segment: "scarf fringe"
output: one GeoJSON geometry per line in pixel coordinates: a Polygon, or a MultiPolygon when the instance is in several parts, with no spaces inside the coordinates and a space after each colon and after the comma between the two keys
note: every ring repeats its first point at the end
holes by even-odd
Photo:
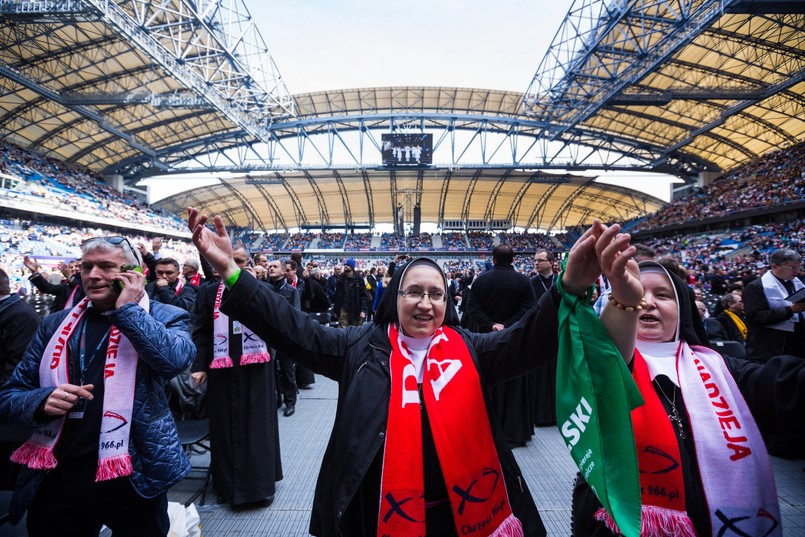
{"type": "Polygon", "coordinates": [[[96,474],[96,482],[105,481],[132,474],[133,468],[130,454],[125,453],[99,460],[98,468],[96,474]]]}
{"type": "Polygon", "coordinates": [[[24,465],[32,469],[39,470],[49,470],[54,469],[57,465],[57,461],[51,447],[41,445],[29,440],[11,454],[10,460],[18,464],[24,465]]]}
{"type": "MultiPolygon", "coordinates": [[[[270,362],[270,354],[267,352],[258,352],[260,353],[245,354],[241,356],[240,361],[240,365],[246,365],[264,363],[270,362]]],[[[230,361],[231,364],[231,358],[230,361]]]]}
{"type": "Polygon", "coordinates": [[[524,531],[521,522],[511,513],[494,532],[490,534],[490,537],[524,537],[524,531]]]}
{"type": "MultiPolygon", "coordinates": [[[[692,521],[685,512],[673,510],[651,505],[643,505],[641,516],[641,528],[640,535],[644,537],[697,537],[692,521]]],[[[609,531],[616,535],[620,535],[619,527],[605,509],[599,508],[596,512],[594,518],[604,523],[609,531]]]]}
{"type": "Polygon", "coordinates": [[[230,356],[225,356],[223,357],[218,357],[214,358],[209,367],[211,369],[216,369],[229,368],[233,367],[233,362],[230,356]]]}

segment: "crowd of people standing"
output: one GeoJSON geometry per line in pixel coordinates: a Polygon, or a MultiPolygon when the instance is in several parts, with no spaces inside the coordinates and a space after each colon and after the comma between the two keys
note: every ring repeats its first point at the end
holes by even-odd
{"type": "MultiPolygon", "coordinates": [[[[638,245],[616,225],[591,224],[566,251],[548,239],[529,260],[515,254],[525,237],[471,233],[468,243],[488,249],[482,259],[442,262],[393,254],[384,259],[255,253],[228,233],[219,217],[209,218],[190,207],[187,224],[194,242],[108,235],[98,230],[35,229],[37,236],[64,236],[50,245],[78,248],[79,255],[47,268],[41,256],[5,252],[0,274],[0,484],[16,488],[9,517],[16,522],[26,510],[29,535],[51,535],[68,528],[82,535],[96,535],[105,524],[117,535],[164,535],[167,530],[167,491],[186,476],[191,466],[178,438],[176,420],[209,418],[212,483],[218,502],[233,509],[271,507],[284,472],[279,439],[279,419],[295,419],[301,389],[315,389],[315,374],[335,380],[339,388],[336,418],[317,484],[309,531],[315,535],[460,535],[469,527],[478,535],[545,535],[545,528],[511,450],[529,442],[535,427],[557,423],[557,383],[569,357],[613,348],[645,403],[619,417],[632,423],[640,487],[641,535],[720,535],[739,521],[744,534],[781,535],[781,517],[768,455],[805,459],[805,435],[797,424],[805,410],[805,272],[802,261],[803,229],[801,220],[755,226],[721,234],[657,239],[638,245]],[[601,335],[600,348],[582,349],[562,328],[574,322],[601,335]],[[11,284],[54,297],[43,320],[11,284]],[[189,405],[176,393],[177,382],[204,395],[189,405]],[[736,476],[748,485],[728,494],[727,476],[736,476]]],[[[573,487],[572,523],[578,535],[617,535],[619,523],[582,473],[573,487]]],[[[31,234],[14,229],[4,235],[19,243],[31,234]]],[[[790,176],[780,171],[773,186],[791,186],[790,176]]],[[[778,169],[773,160],[754,171],[772,174],[778,169]]],[[[309,245],[307,233],[285,239],[309,245]]]]}

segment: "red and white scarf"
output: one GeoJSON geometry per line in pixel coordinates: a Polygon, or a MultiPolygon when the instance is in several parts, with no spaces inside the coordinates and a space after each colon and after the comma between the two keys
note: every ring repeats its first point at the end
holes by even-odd
{"type": "MultiPolygon", "coordinates": [[[[132,474],[132,465],[129,444],[138,359],[137,353],[129,341],[116,327],[111,326],[104,367],[104,386],[103,409],[99,442],[99,458],[95,481],[103,481],[132,474]]],[[[39,368],[39,382],[41,387],[55,387],[69,382],[69,359],[66,352],[69,348],[69,339],[85,315],[90,300],[84,297],[64,319],[47,344],[39,368]]],[[[54,449],[60,438],[67,415],[62,417],[34,430],[31,438],[12,454],[11,460],[37,470],[50,470],[55,468],[58,462],[54,454],[54,449]]],[[[146,294],[139,305],[148,311],[149,302],[146,294]]]]}
{"type": "MultiPolygon", "coordinates": [[[[230,333],[229,324],[229,317],[220,311],[220,307],[225,284],[221,282],[216,293],[213,311],[213,330],[214,334],[213,353],[213,359],[209,367],[211,369],[233,368],[233,362],[230,355],[229,344],[230,333]]],[[[244,325],[240,324],[241,329],[242,351],[239,363],[241,366],[260,363],[270,362],[270,355],[266,344],[244,325]]]]}
{"type": "Polygon", "coordinates": [[[189,281],[188,283],[197,287],[199,286],[201,279],[201,274],[197,271],[189,281]]]}
{"type": "MultiPolygon", "coordinates": [[[[434,442],[447,487],[455,525],[459,533],[471,527],[473,537],[523,537],[522,524],[512,513],[501,467],[488,418],[478,373],[463,339],[456,331],[448,327],[441,327],[434,335],[426,356],[422,392],[432,430],[434,442]]],[[[426,532],[421,417],[416,371],[407,347],[401,340],[398,326],[391,324],[388,331],[392,349],[390,360],[391,378],[391,392],[382,471],[380,506],[377,534],[392,537],[424,536],[426,532]]]]}
{"type": "MultiPolygon", "coordinates": [[[[680,411],[687,411],[692,431],[699,471],[709,510],[712,536],[735,532],[733,526],[746,535],[781,536],[782,532],[781,518],[772,468],[764,442],[746,403],[720,355],[707,347],[692,347],[680,341],[676,356],[676,369],[684,404],[680,411]]],[[[632,411],[643,491],[643,526],[640,536],[651,537],[696,535],[685,511],[684,484],[676,434],[656,393],[644,358],[635,350],[634,378],[647,404],[632,411]],[[652,474],[652,468],[662,472],[652,474]]],[[[610,517],[599,511],[595,517],[606,522],[610,530],[616,531],[610,517]]]]}

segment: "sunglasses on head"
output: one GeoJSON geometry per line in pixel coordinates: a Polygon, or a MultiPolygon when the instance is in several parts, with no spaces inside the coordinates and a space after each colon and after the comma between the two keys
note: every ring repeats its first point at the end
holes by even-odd
{"type": "Polygon", "coordinates": [[[102,241],[115,246],[127,248],[135,260],[139,260],[141,259],[138,252],[127,238],[122,236],[113,236],[109,237],[94,237],[86,240],[81,243],[82,250],[84,245],[94,241],[102,241]]]}

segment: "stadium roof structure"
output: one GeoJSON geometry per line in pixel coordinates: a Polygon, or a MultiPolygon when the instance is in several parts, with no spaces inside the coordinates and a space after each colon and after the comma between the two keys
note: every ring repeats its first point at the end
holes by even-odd
{"type": "Polygon", "coordinates": [[[343,227],[370,230],[378,224],[395,222],[395,217],[409,224],[417,221],[415,210],[419,209],[421,222],[437,223],[442,229],[509,229],[513,227],[528,229],[559,230],[599,217],[623,221],[656,211],[664,205],[661,200],[634,190],[594,182],[596,178],[511,170],[474,168],[447,170],[304,170],[245,176],[224,180],[218,185],[178,193],[156,205],[179,214],[188,206],[202,207],[205,212],[222,215],[228,224],[269,231],[299,227],[317,229],[343,227]]]}
{"type": "Polygon", "coordinates": [[[805,138],[805,2],[797,0],[649,1],[578,1],[572,6],[526,93],[524,103],[527,115],[551,124],[549,139],[564,139],[578,126],[639,141],[649,147],[662,148],[654,166],[669,166],[682,171],[686,166],[703,171],[726,171],[776,149],[794,145],[805,138]]]}
{"type": "Polygon", "coordinates": [[[171,198],[161,205],[176,208],[191,200],[209,210],[220,207],[234,224],[260,229],[373,225],[395,221],[402,206],[407,222],[414,207],[420,207],[422,221],[444,223],[455,219],[509,221],[515,226],[555,228],[587,222],[594,216],[617,219],[658,208],[659,200],[567,175],[578,170],[633,170],[672,173],[690,182],[703,172],[721,172],[805,139],[805,2],[746,0],[579,0],[574,3],[525,93],[477,89],[412,87],[339,90],[291,96],[245,6],[236,0],[168,0],[158,3],[129,0],[69,0],[32,2],[18,0],[0,5],[0,136],[27,149],[104,174],[121,176],[131,184],[146,176],[193,172],[233,172],[242,176],[171,198]],[[432,132],[434,164],[398,170],[381,164],[381,134],[432,132]]]}

